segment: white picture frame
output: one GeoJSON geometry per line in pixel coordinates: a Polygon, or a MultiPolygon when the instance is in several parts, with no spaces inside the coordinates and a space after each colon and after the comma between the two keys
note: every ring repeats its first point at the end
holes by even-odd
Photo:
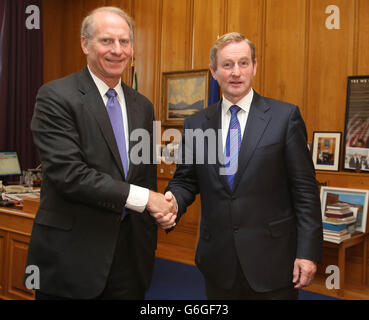
{"type": "Polygon", "coordinates": [[[342,202],[351,204],[353,208],[354,214],[357,218],[356,225],[356,231],[365,233],[367,230],[367,216],[368,210],[369,190],[364,189],[360,189],[342,188],[336,187],[322,186],[320,195],[321,197],[321,207],[322,219],[324,220],[327,205],[336,202],[342,202]]]}
{"type": "Polygon", "coordinates": [[[339,164],[340,154],[341,140],[342,132],[317,132],[317,131],[313,133],[312,155],[314,166],[316,170],[333,171],[339,171],[339,164]]]}

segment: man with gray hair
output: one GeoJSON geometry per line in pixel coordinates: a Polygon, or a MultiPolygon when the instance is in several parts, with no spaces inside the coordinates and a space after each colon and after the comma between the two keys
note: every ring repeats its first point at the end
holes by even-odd
{"type": "Polygon", "coordinates": [[[39,150],[43,168],[43,179],[40,206],[35,219],[29,247],[27,264],[39,267],[40,287],[36,292],[36,299],[143,299],[151,280],[154,263],[157,235],[156,221],[148,211],[160,211],[167,214],[166,224],[172,226],[176,217],[173,200],[151,190],[156,190],[156,167],[152,158],[149,164],[138,164],[129,157],[129,151],[138,143],[129,139],[131,131],[144,128],[149,134],[152,148],[154,112],[151,101],[120,81],[122,73],[131,60],[133,53],[133,24],[131,19],[122,9],[111,7],[103,7],[95,10],[83,20],[81,32],[81,47],[87,58],[87,66],[81,71],[46,84],[40,88],[31,125],[35,143],[39,150]]]}
{"type": "MultiPolygon", "coordinates": [[[[297,289],[310,285],[317,269],[316,264],[321,258],[322,228],[319,196],[313,163],[307,147],[307,136],[304,122],[297,106],[261,96],[252,89],[252,81],[256,74],[257,66],[254,44],[241,34],[234,32],[223,35],[215,42],[210,51],[210,71],[222,89],[223,97],[221,101],[186,119],[184,123],[182,142],[182,160],[167,188],[167,192],[172,191],[178,205],[178,220],[194,200],[197,193],[201,195],[201,212],[200,233],[195,260],[196,264],[205,277],[206,292],[209,299],[297,299],[297,289]],[[223,155],[216,164],[206,163],[185,163],[186,155],[196,149],[200,142],[194,138],[186,140],[186,130],[221,130],[216,153],[223,155]]],[[[206,155],[206,142],[203,148],[206,155]]]]}

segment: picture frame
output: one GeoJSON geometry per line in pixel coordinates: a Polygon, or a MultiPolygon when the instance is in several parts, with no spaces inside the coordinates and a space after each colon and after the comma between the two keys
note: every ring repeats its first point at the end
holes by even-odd
{"type": "Polygon", "coordinates": [[[210,74],[209,69],[199,69],[199,70],[164,72],[162,75],[162,122],[164,126],[174,127],[175,126],[182,126],[185,119],[189,116],[207,107],[208,105],[208,98],[210,74]]]}
{"type": "Polygon", "coordinates": [[[347,80],[346,114],[345,119],[344,141],[343,156],[343,169],[350,171],[369,172],[369,75],[367,76],[349,76],[347,80]]]}
{"type": "Polygon", "coordinates": [[[349,204],[350,208],[354,214],[356,218],[356,222],[355,227],[356,231],[365,233],[367,230],[367,216],[368,210],[369,190],[362,189],[340,188],[336,187],[322,186],[320,195],[321,197],[321,210],[323,222],[327,217],[327,205],[333,205],[339,203],[345,204],[349,204]]]}
{"type": "Polygon", "coordinates": [[[314,166],[316,170],[334,171],[338,171],[340,162],[339,163],[340,156],[341,140],[342,132],[322,132],[314,131],[313,134],[312,155],[314,166]]]}

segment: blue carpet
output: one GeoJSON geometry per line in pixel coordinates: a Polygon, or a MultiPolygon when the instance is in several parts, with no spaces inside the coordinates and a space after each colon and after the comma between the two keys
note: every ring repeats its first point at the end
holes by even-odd
{"type": "Polygon", "coordinates": [[[155,267],[151,286],[146,295],[146,300],[206,300],[206,295],[205,290],[204,279],[197,267],[168,260],[157,258],[155,262],[155,267]]]}
{"type": "MultiPolygon", "coordinates": [[[[206,300],[206,296],[204,279],[197,267],[168,260],[157,258],[155,262],[155,267],[151,286],[146,295],[146,300],[206,300]]],[[[319,294],[304,290],[299,290],[299,300],[337,300],[335,298],[319,294]]]]}

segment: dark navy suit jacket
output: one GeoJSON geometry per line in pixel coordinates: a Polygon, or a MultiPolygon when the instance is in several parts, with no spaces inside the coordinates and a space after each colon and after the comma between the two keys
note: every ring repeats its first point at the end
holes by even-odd
{"type": "MultiPolygon", "coordinates": [[[[43,172],[40,206],[35,219],[29,247],[27,265],[37,265],[40,271],[40,289],[43,293],[59,296],[80,299],[86,299],[98,296],[105,287],[113,257],[121,222],[122,211],[129,193],[130,183],[156,190],[156,168],[155,164],[140,164],[130,163],[127,179],[124,178],[123,168],[118,149],[105,105],[93,80],[86,67],[82,71],[48,83],[41,87],[37,96],[36,105],[31,125],[35,143],[40,153],[43,172]]],[[[150,283],[153,269],[156,245],[157,229],[154,219],[146,212],[139,214],[127,209],[127,215],[123,223],[129,224],[131,239],[130,244],[136,260],[132,261],[147,289],[150,283]]],[[[129,131],[141,128],[146,129],[149,134],[152,146],[154,111],[151,102],[132,88],[122,84],[126,102],[129,131]]],[[[129,150],[138,142],[130,141],[129,150]]]]}
{"type": "Polygon", "coordinates": [[[185,135],[186,130],[217,130],[221,128],[221,102],[211,106],[185,120],[181,148],[182,164],[178,164],[174,177],[166,189],[172,191],[177,200],[179,209],[178,221],[199,192],[201,199],[201,213],[200,234],[196,254],[196,263],[207,279],[226,289],[232,288],[238,259],[246,277],[253,289],[259,292],[265,292],[292,285],[294,258],[303,258],[317,261],[321,260],[322,242],[322,225],[319,193],[316,181],[314,168],[307,144],[306,128],[297,106],[260,96],[255,91],[243,137],[238,162],[238,169],[235,177],[233,191],[229,188],[225,175],[221,174],[222,162],[218,156],[216,163],[209,163],[207,156],[211,147],[222,148],[220,143],[205,139],[205,143],[201,144],[196,135],[185,135]],[[205,160],[202,164],[197,164],[195,159],[201,152],[205,160]]]}

